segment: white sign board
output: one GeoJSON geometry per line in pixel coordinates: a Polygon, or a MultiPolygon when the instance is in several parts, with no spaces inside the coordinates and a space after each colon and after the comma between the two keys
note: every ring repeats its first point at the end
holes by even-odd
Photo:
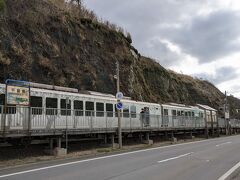
{"type": "Polygon", "coordinates": [[[8,87],[7,85],[7,104],[10,105],[19,105],[28,106],[30,103],[29,92],[29,88],[25,87],[13,86],[9,85],[8,87]]]}

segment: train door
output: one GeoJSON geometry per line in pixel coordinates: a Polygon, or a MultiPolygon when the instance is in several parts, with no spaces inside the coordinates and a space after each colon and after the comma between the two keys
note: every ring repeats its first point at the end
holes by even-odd
{"type": "Polygon", "coordinates": [[[173,123],[173,127],[177,127],[178,125],[177,111],[176,109],[172,109],[172,115],[171,115],[173,123]]]}
{"type": "Polygon", "coordinates": [[[142,104],[138,103],[133,103],[135,104],[132,104],[130,108],[130,112],[131,124],[130,123],[131,128],[142,128],[143,126],[143,114],[142,116],[144,107],[142,104]]]}
{"type": "Polygon", "coordinates": [[[72,109],[71,111],[72,105],[72,99],[71,101],[69,97],[65,97],[65,96],[60,99],[60,110],[59,114],[60,113],[56,122],[55,123],[56,128],[63,129],[71,129],[73,127],[72,114],[72,109]]]}
{"type": "Polygon", "coordinates": [[[73,128],[78,129],[82,129],[89,128],[89,123],[85,120],[84,113],[84,101],[82,100],[74,100],[73,103],[73,128]]]}
{"type": "MultiPolygon", "coordinates": [[[[132,130],[132,127],[135,127],[133,126],[138,124],[135,123],[139,122],[137,123],[141,122],[139,120],[139,116],[137,114],[137,104],[132,104],[130,107],[130,127],[132,130]]],[[[138,125],[138,127],[140,127],[139,124],[138,125]]]]}
{"type": "Polygon", "coordinates": [[[62,123],[60,122],[60,118],[58,112],[58,98],[46,97],[46,101],[45,108],[46,106],[45,116],[45,120],[44,118],[46,129],[54,129],[59,128],[62,123]]]}
{"type": "Polygon", "coordinates": [[[210,111],[207,111],[206,115],[207,113],[207,119],[208,127],[212,126],[211,125],[211,115],[210,111]]]}
{"type": "Polygon", "coordinates": [[[141,126],[146,128],[150,126],[150,117],[151,119],[150,115],[151,116],[150,112],[150,108],[147,106],[143,106],[140,113],[140,118],[141,126]]]}
{"type": "Polygon", "coordinates": [[[130,129],[130,104],[129,103],[125,103],[123,104],[122,115],[122,127],[125,128],[130,129]]]}
{"type": "Polygon", "coordinates": [[[114,117],[114,110],[115,104],[114,104],[111,102],[106,102],[105,104],[105,108],[106,124],[106,128],[112,128],[117,127],[117,118],[114,117]]]}
{"type": "Polygon", "coordinates": [[[34,129],[44,129],[46,126],[46,124],[44,120],[44,116],[43,113],[45,113],[43,107],[43,98],[39,96],[31,96],[30,98],[31,114],[31,128],[34,129]]]}
{"type": "Polygon", "coordinates": [[[149,123],[152,128],[154,127],[157,128],[161,126],[160,121],[161,123],[160,118],[161,112],[161,108],[157,106],[150,106],[149,111],[150,112],[149,115],[149,121],[150,121],[149,123]]]}
{"type": "Polygon", "coordinates": [[[164,127],[168,127],[169,125],[169,109],[165,109],[164,107],[163,112],[163,125],[164,127]]]}
{"type": "Polygon", "coordinates": [[[88,123],[90,129],[95,128],[96,128],[95,115],[95,104],[93,100],[86,100],[85,103],[85,119],[88,123]]]}
{"type": "Polygon", "coordinates": [[[95,120],[94,127],[104,129],[102,128],[106,128],[107,123],[106,120],[105,107],[105,103],[101,102],[96,102],[96,115],[95,120]]]}

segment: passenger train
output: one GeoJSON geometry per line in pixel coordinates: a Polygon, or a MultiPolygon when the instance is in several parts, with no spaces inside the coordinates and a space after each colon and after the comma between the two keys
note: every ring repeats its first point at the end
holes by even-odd
{"type": "MultiPolygon", "coordinates": [[[[118,119],[116,105],[117,101],[114,95],[89,91],[81,92],[76,89],[42,84],[34,83],[30,83],[30,106],[8,105],[4,110],[6,85],[4,84],[0,84],[0,124],[1,129],[0,131],[6,134],[11,134],[11,132],[17,132],[26,131],[30,132],[34,131],[38,132],[43,131],[50,132],[53,130],[62,130],[69,129],[79,131],[106,130],[115,129],[118,127],[118,119]]],[[[175,103],[161,104],[137,101],[132,100],[126,97],[122,99],[123,104],[123,108],[121,111],[121,120],[123,130],[159,129],[167,129],[172,128],[176,129],[187,128],[193,129],[196,128],[204,128],[208,124],[216,124],[217,120],[217,111],[209,106],[197,104],[196,106],[189,106],[175,103]]],[[[18,91],[17,86],[16,87],[16,91],[18,91]]]]}

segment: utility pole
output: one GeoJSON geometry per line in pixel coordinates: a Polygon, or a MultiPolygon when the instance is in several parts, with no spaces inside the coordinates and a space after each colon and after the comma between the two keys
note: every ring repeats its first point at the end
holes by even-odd
{"type": "MultiPolygon", "coordinates": [[[[122,147],[122,135],[121,122],[121,118],[120,111],[121,110],[117,109],[118,117],[118,137],[119,149],[123,148],[122,147]]],[[[116,65],[116,74],[117,78],[116,76],[117,80],[117,93],[120,92],[120,84],[119,69],[119,63],[117,60],[116,65]]],[[[117,102],[119,103],[120,101],[118,98],[117,102]]]]}
{"type": "Polygon", "coordinates": [[[225,90],[225,94],[224,105],[224,120],[226,125],[225,129],[226,127],[226,135],[228,135],[228,125],[229,127],[228,122],[226,116],[227,109],[226,105],[227,107],[227,93],[225,90]]]}

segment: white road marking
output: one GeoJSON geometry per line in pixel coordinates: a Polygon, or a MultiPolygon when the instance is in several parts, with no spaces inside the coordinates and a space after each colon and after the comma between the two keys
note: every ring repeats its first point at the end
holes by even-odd
{"type": "MultiPolygon", "coordinates": [[[[43,170],[49,169],[66,166],[80,163],[93,161],[96,160],[105,159],[113,157],[124,156],[124,155],[133,154],[141,152],[145,152],[160,149],[165,149],[165,148],[181,146],[185,145],[194,144],[211,141],[215,141],[217,139],[206,139],[208,140],[204,140],[198,141],[185,143],[172,145],[160,147],[152,148],[141,150],[140,150],[129,152],[118,154],[106,156],[89,159],[76,161],[71,162],[67,163],[63,163],[61,164],[55,165],[39,168],[23,171],[2,175],[0,175],[0,178],[3,178],[18,175],[25,174],[33,172],[35,172],[43,170]]],[[[227,138],[229,137],[225,137],[224,139],[227,138]]],[[[220,138],[222,139],[224,138],[220,138]]]]}
{"type": "Polygon", "coordinates": [[[219,178],[217,179],[220,180],[224,180],[228,178],[232,173],[240,167],[240,162],[238,163],[223,175],[219,178]]]}
{"type": "Polygon", "coordinates": [[[189,155],[193,154],[193,152],[189,152],[191,153],[188,153],[174,157],[167,159],[159,161],[157,162],[160,163],[161,163],[173,160],[181,158],[189,155]]]}
{"type": "Polygon", "coordinates": [[[216,147],[223,146],[221,145],[231,144],[233,142],[227,142],[223,143],[216,145],[216,147]]]}

